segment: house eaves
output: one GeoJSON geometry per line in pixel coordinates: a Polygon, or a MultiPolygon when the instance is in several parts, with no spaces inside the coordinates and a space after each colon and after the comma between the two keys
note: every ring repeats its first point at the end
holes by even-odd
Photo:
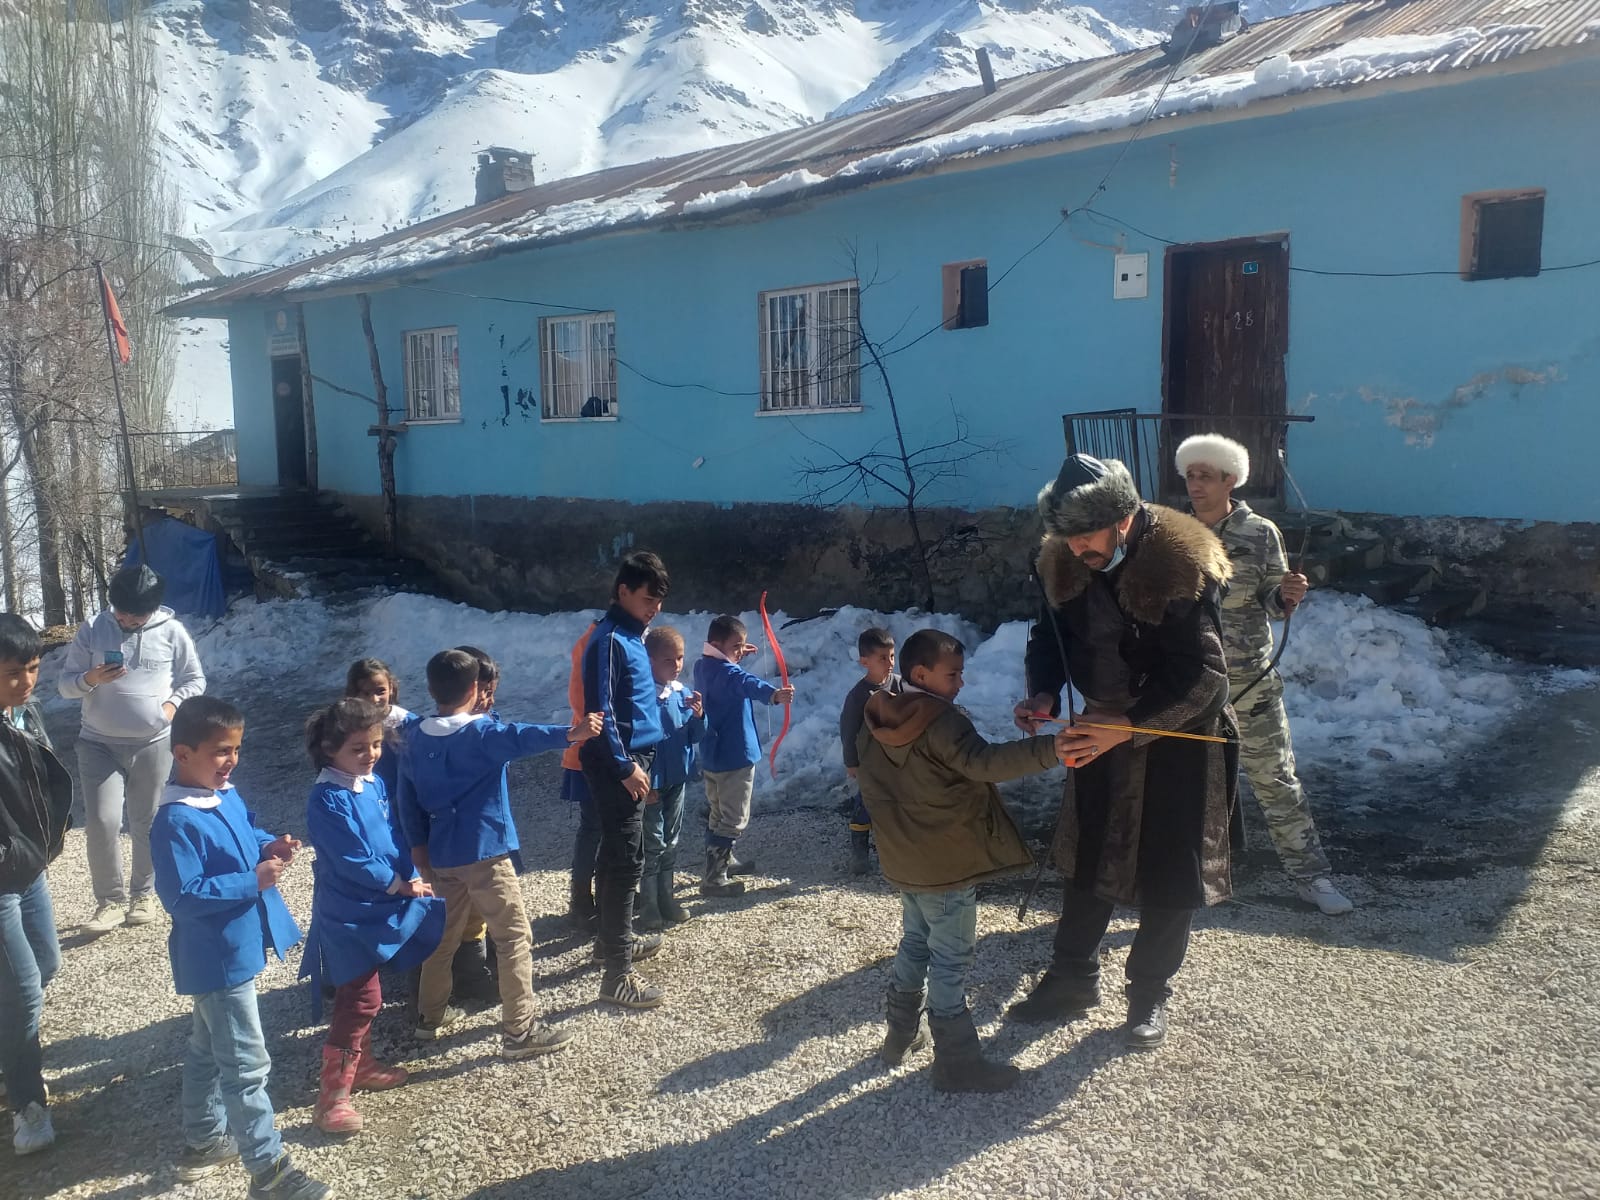
{"type": "Polygon", "coordinates": [[[1021,157],[1072,153],[1128,137],[1152,110],[1163,130],[1256,117],[1390,91],[1437,87],[1487,73],[1550,69],[1570,60],[1600,56],[1600,0],[1356,0],[1263,23],[1182,59],[1176,71],[1159,46],[1004,80],[993,94],[976,87],[905,101],[740,143],[546,183],[314,258],[231,280],[169,306],[172,315],[223,316],[234,306],[425,284],[439,272],[509,254],[601,236],[748,219],[849,190],[940,171],[984,168],[1021,157]]]}

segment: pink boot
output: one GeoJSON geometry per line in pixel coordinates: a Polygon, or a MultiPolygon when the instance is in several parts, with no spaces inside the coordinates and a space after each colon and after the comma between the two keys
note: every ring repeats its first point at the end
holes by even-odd
{"type": "Polygon", "coordinates": [[[352,1085],[355,1090],[378,1091],[399,1087],[408,1081],[408,1073],[404,1068],[384,1065],[374,1057],[371,1046],[371,1028],[361,1036],[358,1045],[359,1056],[352,1085]]]}
{"type": "Polygon", "coordinates": [[[325,1045],[323,1049],[319,1096],[314,1110],[314,1125],[325,1132],[333,1134],[354,1134],[363,1128],[362,1118],[349,1101],[360,1052],[325,1045]]]}

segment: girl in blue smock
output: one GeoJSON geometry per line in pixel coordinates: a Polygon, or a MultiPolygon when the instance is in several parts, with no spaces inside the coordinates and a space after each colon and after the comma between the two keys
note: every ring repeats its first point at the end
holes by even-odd
{"type": "Polygon", "coordinates": [[[420,964],[438,946],[444,926],[444,907],[395,841],[388,792],[375,770],[384,753],[384,713],[367,700],[347,698],[313,715],[307,723],[307,750],[320,773],[310,795],[307,813],[308,838],[316,853],[312,920],[303,961],[305,974],[325,973],[335,988],[332,1016],[324,1046],[320,1093],[313,1122],[327,1133],[354,1133],[363,1122],[349,1100],[352,1090],[381,1090],[405,1083],[406,1071],[378,1063],[371,1051],[371,1025],[383,1002],[377,969],[385,965],[401,970],[420,964]]]}

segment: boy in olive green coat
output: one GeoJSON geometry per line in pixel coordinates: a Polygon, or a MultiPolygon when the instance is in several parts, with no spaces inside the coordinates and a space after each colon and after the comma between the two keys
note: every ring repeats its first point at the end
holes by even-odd
{"type": "Polygon", "coordinates": [[[869,699],[859,740],[858,786],[871,817],[884,877],[902,892],[903,932],[886,1001],[888,1032],[880,1057],[891,1066],[922,1045],[920,1018],[925,995],[935,1044],[933,1086],[942,1091],[1002,1091],[1012,1086],[1021,1075],[1015,1067],[984,1059],[966,999],[965,985],[976,951],[976,882],[1032,865],[1031,857],[994,784],[1046,771],[1058,764],[1057,737],[1039,736],[1001,744],[988,743],[954,702],[963,684],[964,645],[941,630],[925,629],[908,639],[901,651],[902,693],[878,692],[869,699]]]}

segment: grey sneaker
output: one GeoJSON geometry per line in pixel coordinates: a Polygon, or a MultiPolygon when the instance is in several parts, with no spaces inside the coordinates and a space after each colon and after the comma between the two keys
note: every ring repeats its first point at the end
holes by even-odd
{"type": "Polygon", "coordinates": [[[281,1156],[273,1166],[253,1177],[247,1194],[250,1200],[327,1200],[331,1195],[330,1189],[325,1185],[308,1177],[304,1172],[294,1168],[287,1154],[281,1156]]]}
{"type": "Polygon", "coordinates": [[[625,1008],[640,1010],[660,1007],[664,1001],[664,992],[661,987],[649,984],[638,974],[631,971],[617,979],[602,981],[599,998],[603,1002],[625,1008]]]}
{"type": "Polygon", "coordinates": [[[186,1145],[180,1155],[177,1166],[177,1174],[180,1181],[191,1182],[208,1176],[239,1158],[238,1145],[230,1135],[223,1134],[199,1146],[186,1145]]]}
{"type": "Polygon", "coordinates": [[[519,1038],[503,1034],[500,1054],[503,1059],[517,1061],[562,1050],[571,1040],[573,1035],[565,1029],[554,1028],[537,1019],[519,1038]]]}
{"type": "Polygon", "coordinates": [[[155,895],[143,895],[134,898],[127,910],[124,922],[127,926],[134,927],[151,924],[157,920],[162,910],[155,895]]]}
{"type": "Polygon", "coordinates": [[[80,927],[83,932],[98,935],[106,933],[123,925],[125,921],[125,913],[122,904],[107,901],[98,904],[94,915],[80,927]]]}
{"type": "Polygon", "coordinates": [[[448,1006],[436,1023],[431,1024],[419,1017],[414,1033],[417,1039],[427,1041],[436,1040],[446,1035],[448,1031],[461,1022],[465,1015],[462,1010],[453,1006],[448,1006]]]}
{"type": "Polygon", "coordinates": [[[1325,915],[1343,915],[1353,911],[1354,904],[1340,892],[1328,876],[1320,876],[1308,881],[1297,882],[1296,889],[1299,898],[1308,903],[1313,904],[1325,915]]]}

